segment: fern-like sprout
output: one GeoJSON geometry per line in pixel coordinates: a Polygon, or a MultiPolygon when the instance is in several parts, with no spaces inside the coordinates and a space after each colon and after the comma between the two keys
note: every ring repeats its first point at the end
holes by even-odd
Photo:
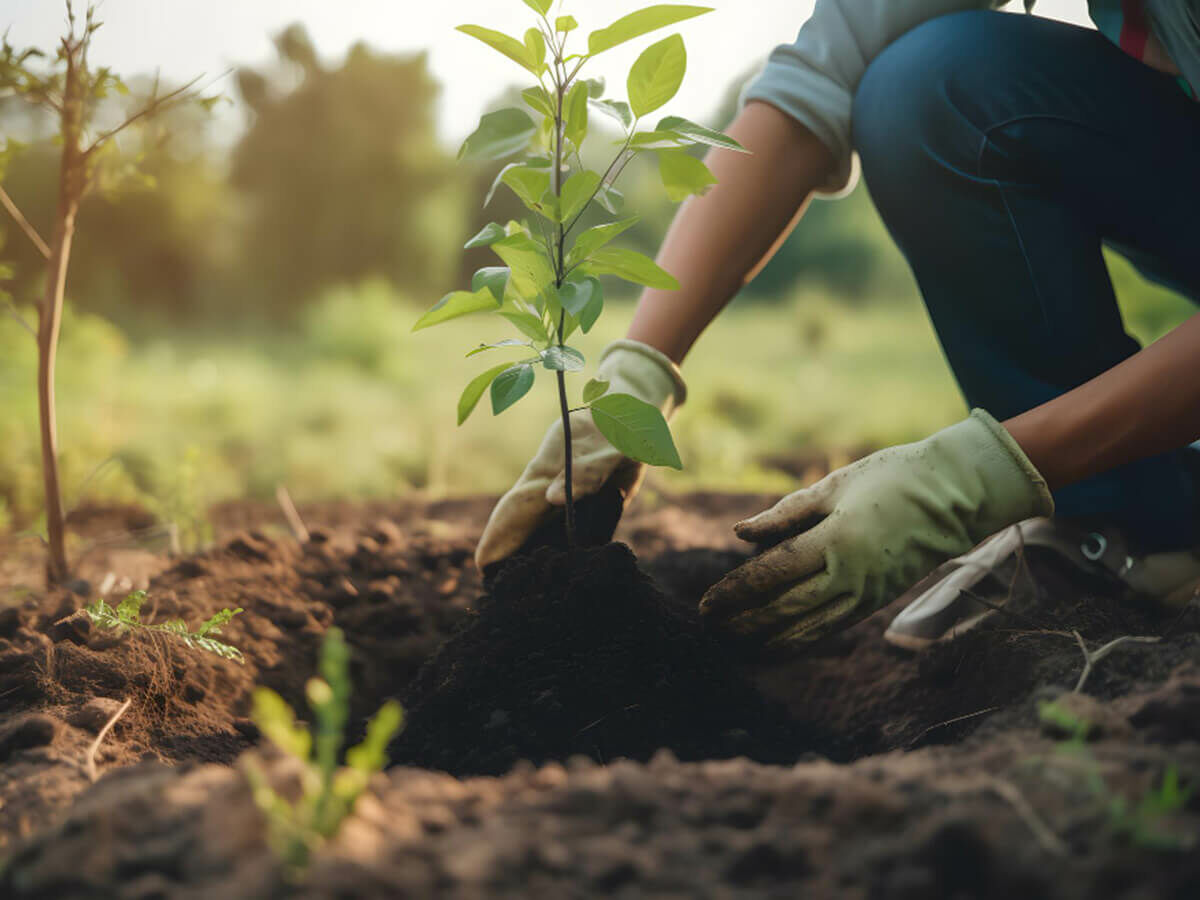
{"type": "Polygon", "coordinates": [[[217,638],[224,626],[244,610],[224,608],[205,621],[193,633],[182,619],[175,618],[159,624],[149,624],[141,621],[140,611],[147,598],[147,592],[139,590],[129,594],[115,607],[109,605],[102,597],[84,609],[95,626],[120,631],[126,630],[161,633],[181,642],[190,648],[202,650],[239,663],[244,663],[243,654],[239,649],[217,638]]]}

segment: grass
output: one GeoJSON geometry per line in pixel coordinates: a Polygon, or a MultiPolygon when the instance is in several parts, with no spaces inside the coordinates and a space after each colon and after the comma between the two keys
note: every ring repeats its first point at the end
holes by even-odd
{"type": "MultiPolygon", "coordinates": [[[[65,491],[69,505],[84,498],[129,501],[190,516],[205,504],[238,497],[270,498],[281,481],[297,500],[384,498],[419,488],[436,495],[503,491],[513,482],[557,411],[554,390],[536,390],[499,420],[485,406],[461,429],[454,426],[457,396],[471,376],[515,353],[503,350],[466,360],[463,354],[481,342],[507,336],[493,321],[464,319],[435,334],[409,332],[422,306],[395,296],[380,284],[332,292],[306,315],[301,333],[202,337],[185,330],[134,343],[100,318],[71,315],[64,325],[58,391],[65,491]]],[[[836,464],[865,449],[918,439],[966,413],[919,302],[906,284],[871,305],[851,306],[813,294],[770,305],[737,302],[707,331],[684,366],[691,397],[672,422],[685,470],[653,472],[650,485],[668,492],[696,488],[781,491],[795,487],[795,476],[763,462],[774,456],[800,458],[830,454],[836,464]]],[[[0,323],[0,446],[0,526],[36,527],[41,502],[31,340],[12,323],[0,323]]],[[[1191,308],[1170,293],[1143,286],[1119,263],[1115,280],[1136,301],[1129,310],[1134,332],[1146,340],[1167,330],[1191,308]]],[[[622,335],[630,309],[612,308],[592,333],[573,341],[593,362],[604,343],[622,335]]]]}

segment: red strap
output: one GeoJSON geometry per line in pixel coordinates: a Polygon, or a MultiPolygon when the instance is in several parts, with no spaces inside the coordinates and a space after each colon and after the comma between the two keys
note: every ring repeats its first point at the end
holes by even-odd
{"type": "Polygon", "coordinates": [[[1138,59],[1143,59],[1148,36],[1148,26],[1142,0],[1122,0],[1123,21],[1120,36],[1120,46],[1124,51],[1138,59]]]}

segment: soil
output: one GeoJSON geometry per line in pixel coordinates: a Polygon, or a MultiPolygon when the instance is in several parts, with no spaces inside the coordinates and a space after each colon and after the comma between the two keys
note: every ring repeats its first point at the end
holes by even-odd
{"type": "Polygon", "coordinates": [[[73,519],[80,579],[74,591],[39,589],[40,551],[28,541],[0,540],[0,895],[18,897],[575,897],[1194,897],[1200,895],[1200,789],[1162,811],[1150,803],[1168,770],[1186,785],[1200,785],[1200,609],[1166,616],[1032,553],[1014,581],[986,586],[1007,611],[956,641],[923,656],[906,655],[881,641],[890,609],[791,660],[736,656],[698,621],[695,603],[706,588],[747,557],[729,525],[776,498],[703,494],[667,499],[646,494],[622,521],[614,543],[572,556],[544,547],[483,583],[470,558],[492,499],[302,507],[313,538],[300,545],[282,531],[277,510],[245,503],[213,510],[219,541],[212,550],[172,561],[144,543],[148,520],[136,510],[93,508],[73,519]],[[247,714],[254,685],[270,685],[300,710],[322,636],[334,624],[343,629],[353,650],[354,730],[389,696],[405,702],[409,726],[392,748],[393,768],[377,778],[336,840],[319,852],[306,882],[289,883],[274,861],[240,767],[254,757],[282,784],[295,774],[289,762],[262,742],[247,714]],[[160,638],[98,632],[77,610],[103,587],[113,600],[132,587],[149,588],[145,619],[198,622],[224,606],[244,608],[223,635],[246,654],[241,666],[160,638]],[[1084,663],[1073,630],[1093,649],[1122,634],[1163,636],[1159,643],[1128,643],[1096,665],[1082,695],[1071,692],[1084,663]],[[1087,743],[1067,740],[1037,714],[1050,698],[1093,724],[1087,743]],[[93,755],[100,777],[92,784],[85,761],[101,729],[130,697],[132,702],[93,755]]]}

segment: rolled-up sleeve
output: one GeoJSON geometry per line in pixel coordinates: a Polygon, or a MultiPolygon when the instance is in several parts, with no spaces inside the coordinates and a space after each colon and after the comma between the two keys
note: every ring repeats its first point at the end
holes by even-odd
{"type": "Polygon", "coordinates": [[[836,163],[823,193],[841,193],[853,187],[856,169],[851,138],[851,116],[854,94],[869,64],[884,48],[913,27],[938,16],[964,10],[1002,6],[997,0],[817,0],[813,13],[792,44],[781,45],[772,52],[760,72],[746,85],[739,103],[757,100],[769,103],[806,126],[833,153],[836,163]]]}

